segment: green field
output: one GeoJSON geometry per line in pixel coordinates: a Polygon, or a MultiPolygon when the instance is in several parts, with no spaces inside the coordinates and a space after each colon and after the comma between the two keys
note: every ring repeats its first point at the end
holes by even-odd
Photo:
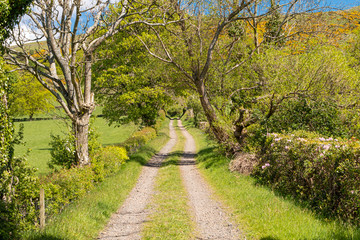
{"type": "MultiPolygon", "coordinates": [[[[17,145],[15,151],[16,156],[22,156],[30,149],[29,155],[27,157],[29,164],[34,167],[39,169],[38,172],[39,175],[47,174],[50,170],[47,165],[50,158],[50,148],[49,144],[50,140],[50,134],[59,134],[61,135],[67,132],[66,122],[63,120],[45,120],[41,121],[36,121],[16,123],[16,129],[19,129],[19,124],[24,124],[24,137],[25,145],[17,145]]],[[[109,126],[104,118],[96,118],[94,123],[96,131],[98,132],[100,136],[99,140],[102,145],[110,145],[120,143],[126,140],[139,127],[134,124],[127,124],[119,127],[109,126]]]]}

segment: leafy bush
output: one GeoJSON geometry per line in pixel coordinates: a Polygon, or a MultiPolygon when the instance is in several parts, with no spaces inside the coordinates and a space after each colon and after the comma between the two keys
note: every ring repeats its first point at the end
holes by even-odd
{"type": "Polygon", "coordinates": [[[92,169],[96,175],[96,181],[102,181],[103,179],[111,174],[129,159],[127,155],[127,152],[125,148],[121,147],[111,146],[107,146],[109,147],[102,148],[99,152],[94,158],[92,162],[92,169]]]}
{"type": "Polygon", "coordinates": [[[123,143],[122,142],[121,146],[125,147],[127,151],[132,152],[136,151],[138,148],[142,146],[147,142],[155,137],[156,137],[156,131],[154,128],[148,127],[146,127],[136,132],[129,138],[123,143]]]}
{"type": "Polygon", "coordinates": [[[166,114],[164,110],[161,110],[157,113],[159,114],[158,118],[153,126],[156,131],[156,133],[158,133],[162,125],[162,123],[166,118],[166,114]]]}
{"type": "Polygon", "coordinates": [[[359,143],[351,140],[347,141],[328,138],[303,138],[304,132],[300,136],[294,134],[290,136],[277,135],[275,134],[270,137],[266,144],[265,151],[261,156],[260,164],[254,170],[253,174],[260,183],[265,184],[282,193],[293,197],[304,203],[317,212],[327,217],[337,216],[345,220],[353,223],[360,224],[360,154],[359,143]]]}
{"type": "Polygon", "coordinates": [[[166,114],[164,110],[159,110],[158,115],[159,115],[158,118],[159,123],[160,122],[165,120],[166,118],[166,114]]]}
{"type": "Polygon", "coordinates": [[[266,129],[264,125],[258,124],[251,124],[247,129],[247,136],[244,143],[243,150],[247,152],[256,152],[261,151],[265,143],[267,138],[266,135],[266,129]]]}
{"type": "MultiPolygon", "coordinates": [[[[45,191],[45,197],[46,215],[49,217],[57,214],[69,203],[81,197],[94,187],[95,183],[101,181],[106,177],[118,171],[123,163],[128,159],[127,153],[125,149],[120,147],[107,147],[101,149],[93,159],[94,163],[90,166],[81,167],[75,167],[68,169],[63,168],[58,171],[39,180],[34,174],[34,170],[26,166],[25,161],[19,158],[13,158],[13,175],[16,180],[12,190],[14,196],[8,204],[3,204],[6,202],[0,201],[0,239],[18,239],[20,231],[34,228],[38,225],[39,219],[39,192],[42,187],[45,191]]],[[[1,189],[6,189],[2,187],[9,183],[0,181],[1,189]]]]}
{"type": "Polygon", "coordinates": [[[68,169],[63,169],[41,180],[40,187],[45,189],[46,205],[46,213],[50,216],[57,214],[67,204],[74,200],[79,198],[94,187],[94,183],[103,181],[103,179],[117,172],[125,161],[129,159],[126,150],[121,147],[110,146],[100,149],[98,152],[93,158],[91,166],[79,167],[75,167],[68,169]]]}
{"type": "Polygon", "coordinates": [[[200,101],[197,96],[190,96],[187,103],[187,108],[190,109],[192,109],[193,113],[193,117],[190,118],[193,122],[196,127],[199,127],[199,123],[203,121],[207,121],[204,111],[201,105],[200,101]]]}
{"type": "Polygon", "coordinates": [[[74,200],[82,196],[88,191],[94,187],[95,174],[92,170],[90,166],[84,167],[76,167],[69,169],[64,169],[47,177],[41,184],[41,188],[44,188],[45,192],[46,202],[46,211],[47,215],[53,215],[58,213],[65,205],[74,200]]]}
{"type": "MultiPolygon", "coordinates": [[[[13,172],[6,171],[2,172],[2,178],[0,178],[0,188],[2,197],[5,191],[10,191],[10,199],[0,201],[0,239],[18,239],[20,231],[28,229],[36,221],[38,214],[36,208],[36,203],[38,199],[37,191],[39,186],[38,178],[34,174],[35,170],[27,166],[24,158],[12,158],[10,164],[13,172]]],[[[2,167],[0,171],[4,170],[2,167]]]]}
{"type": "MultiPolygon", "coordinates": [[[[51,158],[48,163],[49,167],[53,169],[55,165],[63,167],[69,169],[73,166],[78,164],[76,156],[75,136],[71,131],[67,136],[63,137],[59,135],[51,135],[51,140],[49,144],[51,147],[51,152],[50,150],[51,158]]],[[[100,147],[100,143],[98,141],[99,136],[95,129],[90,126],[93,126],[93,119],[90,124],[89,131],[89,143],[88,141],[89,149],[89,155],[94,156],[96,152],[100,147]]]]}
{"type": "Polygon", "coordinates": [[[61,137],[60,135],[52,135],[51,133],[51,140],[49,144],[51,148],[51,159],[48,163],[49,167],[53,169],[55,165],[61,166],[66,168],[69,169],[77,164],[76,156],[75,139],[73,135],[71,134],[65,137],[61,137]]]}
{"type": "Polygon", "coordinates": [[[337,106],[333,101],[315,99],[317,100],[312,100],[301,98],[297,99],[294,99],[284,102],[279,110],[275,113],[267,124],[270,132],[275,132],[299,130],[314,131],[320,134],[328,136],[333,136],[342,137],[347,135],[347,131],[342,122],[341,118],[341,114],[337,106]]]}

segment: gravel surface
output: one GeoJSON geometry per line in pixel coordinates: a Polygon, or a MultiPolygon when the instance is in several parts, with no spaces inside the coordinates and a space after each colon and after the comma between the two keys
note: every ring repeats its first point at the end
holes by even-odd
{"type": "Polygon", "coordinates": [[[162,162],[167,156],[176,143],[176,134],[173,128],[171,120],[169,125],[170,131],[170,140],[160,151],[160,152],[151,159],[146,166],[143,167],[142,172],[138,180],[136,185],[132,190],[122,206],[111,218],[106,228],[100,235],[98,239],[106,240],[110,240],[127,239],[125,240],[141,239],[141,235],[142,225],[146,220],[147,215],[149,214],[149,210],[146,208],[151,199],[153,192],[154,183],[158,170],[162,162]]]}
{"type": "Polygon", "coordinates": [[[197,225],[197,230],[196,239],[245,239],[235,225],[231,223],[226,213],[222,208],[220,203],[213,199],[211,191],[208,185],[202,177],[195,165],[196,144],[193,138],[182,125],[181,121],[178,119],[178,125],[180,128],[182,133],[186,139],[183,158],[180,161],[180,167],[184,185],[187,190],[190,204],[194,219],[197,225]]]}

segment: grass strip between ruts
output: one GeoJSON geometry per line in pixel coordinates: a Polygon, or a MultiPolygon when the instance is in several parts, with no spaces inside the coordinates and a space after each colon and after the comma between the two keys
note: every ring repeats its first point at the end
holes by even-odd
{"type": "MultiPolygon", "coordinates": [[[[184,144],[185,139],[177,127],[175,127],[177,136],[177,144],[172,150],[168,158],[164,162],[158,173],[155,183],[155,193],[149,207],[153,210],[144,226],[142,235],[144,239],[169,239],[173,240],[180,239],[194,239],[193,233],[195,224],[192,221],[189,210],[187,194],[182,182],[180,171],[178,163],[183,154],[184,144]]],[[[174,127],[177,124],[174,120],[174,127]]]]}
{"type": "Polygon", "coordinates": [[[49,221],[44,231],[29,232],[25,234],[24,239],[59,240],[84,240],[95,239],[104,228],[112,214],[117,211],[128,195],[131,190],[135,185],[141,171],[142,165],[146,163],[150,158],[164,146],[169,139],[168,132],[168,126],[169,122],[167,119],[163,124],[159,136],[152,140],[137,152],[131,156],[129,161],[125,163],[119,172],[112,176],[106,179],[95,187],[96,188],[82,198],[70,204],[60,214],[49,221]]]}
{"type": "Polygon", "coordinates": [[[220,200],[233,211],[233,216],[236,222],[249,239],[271,240],[312,239],[330,239],[334,240],[347,239],[360,239],[359,231],[354,227],[341,224],[336,221],[325,220],[318,217],[310,211],[301,207],[296,205],[293,201],[285,199],[277,195],[268,188],[256,185],[254,179],[250,177],[235,173],[231,173],[228,169],[229,160],[217,151],[218,147],[213,141],[209,140],[205,133],[188,125],[189,131],[193,136],[196,141],[198,151],[197,160],[200,171],[212,187],[220,200]]]}

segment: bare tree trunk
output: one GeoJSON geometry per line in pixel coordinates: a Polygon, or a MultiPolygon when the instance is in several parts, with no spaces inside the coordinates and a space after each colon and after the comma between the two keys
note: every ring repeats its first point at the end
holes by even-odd
{"type": "Polygon", "coordinates": [[[90,163],[89,151],[88,146],[88,135],[89,127],[90,115],[92,115],[89,112],[85,113],[76,119],[77,120],[73,122],[73,127],[75,134],[76,159],[80,166],[89,165],[90,163]]]}
{"type": "MultiPolygon", "coordinates": [[[[259,45],[258,32],[258,22],[257,18],[254,17],[253,20],[253,26],[254,42],[254,46],[258,54],[260,53],[259,45]]],[[[257,14],[257,8],[258,8],[257,4],[257,0],[256,0],[254,4],[255,4],[254,7],[254,16],[258,15],[257,14]]]]}
{"type": "Polygon", "coordinates": [[[218,122],[218,119],[216,115],[215,111],[212,106],[207,95],[205,87],[205,84],[203,80],[197,80],[196,83],[197,90],[200,97],[200,101],[202,106],[205,113],[205,115],[209,123],[210,128],[218,141],[223,143],[228,141],[229,137],[227,133],[224,128],[222,128],[218,122]]]}
{"type": "Polygon", "coordinates": [[[234,123],[235,128],[234,132],[234,136],[239,144],[242,145],[243,141],[246,137],[247,136],[246,132],[247,133],[246,129],[244,125],[244,118],[245,110],[241,109],[243,110],[240,110],[240,114],[239,117],[234,123]]]}

